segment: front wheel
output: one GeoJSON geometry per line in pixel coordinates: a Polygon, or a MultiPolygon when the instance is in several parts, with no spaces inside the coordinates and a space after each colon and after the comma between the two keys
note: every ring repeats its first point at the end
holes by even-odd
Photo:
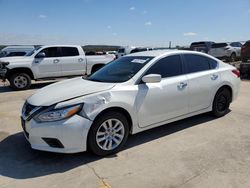
{"type": "Polygon", "coordinates": [[[127,119],[124,115],[118,112],[116,112],[112,111],[104,114],[95,121],[94,122],[90,130],[88,137],[88,145],[90,150],[94,153],[98,155],[103,156],[109,155],[117,152],[123,147],[127,140],[129,132],[129,127],[127,119]]]}
{"type": "Polygon", "coordinates": [[[228,113],[231,100],[231,95],[230,91],[226,88],[222,88],[216,93],[213,103],[213,111],[212,109],[213,115],[215,115],[217,117],[221,117],[227,114],[228,113]]]}
{"type": "Polygon", "coordinates": [[[29,75],[25,73],[13,73],[15,74],[11,75],[9,79],[10,85],[13,89],[18,90],[24,90],[30,88],[31,84],[31,79],[29,75]]]}

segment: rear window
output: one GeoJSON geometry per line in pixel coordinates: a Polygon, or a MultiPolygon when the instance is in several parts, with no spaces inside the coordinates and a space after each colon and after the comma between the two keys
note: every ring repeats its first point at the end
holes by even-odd
{"type": "Polygon", "coordinates": [[[63,47],[61,48],[62,52],[62,56],[66,57],[65,56],[67,57],[70,56],[79,56],[79,52],[77,48],[73,47],[63,47]]]}
{"type": "Polygon", "coordinates": [[[118,53],[125,53],[125,49],[123,48],[119,49],[118,48],[118,53]]]}
{"type": "Polygon", "coordinates": [[[10,52],[10,53],[5,56],[7,57],[20,56],[25,56],[26,54],[26,52],[10,52]]]}
{"type": "Polygon", "coordinates": [[[225,43],[214,43],[213,45],[212,43],[212,48],[220,48],[225,47],[229,44],[225,43]]]}
{"type": "Polygon", "coordinates": [[[204,42],[195,42],[190,45],[192,46],[201,46],[199,45],[205,46],[207,44],[204,42]]]}
{"type": "Polygon", "coordinates": [[[246,46],[250,46],[250,41],[248,41],[243,45],[246,46]]]}

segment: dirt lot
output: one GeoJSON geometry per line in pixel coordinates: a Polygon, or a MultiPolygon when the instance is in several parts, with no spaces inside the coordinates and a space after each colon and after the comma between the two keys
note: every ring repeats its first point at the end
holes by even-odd
{"type": "Polygon", "coordinates": [[[144,187],[200,187],[226,188],[235,187],[250,187],[250,82],[244,81],[241,84],[241,89],[239,97],[231,106],[231,112],[223,118],[216,119],[207,114],[201,115],[147,131],[133,136],[131,136],[125,149],[116,155],[105,158],[99,158],[87,152],[71,155],[58,154],[35,151],[31,149],[22,134],[19,119],[21,105],[27,97],[46,84],[35,84],[31,90],[15,92],[5,87],[0,86],[0,188],[7,187],[13,188],[18,187],[32,188],[37,187],[51,188],[58,187],[79,187],[83,188],[100,187],[104,188],[106,187],[125,188],[144,187]]]}

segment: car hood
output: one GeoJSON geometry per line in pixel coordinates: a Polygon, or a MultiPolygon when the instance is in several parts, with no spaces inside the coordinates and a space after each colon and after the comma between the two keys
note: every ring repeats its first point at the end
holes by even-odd
{"type": "Polygon", "coordinates": [[[15,57],[2,57],[0,58],[0,62],[7,62],[11,64],[14,63],[20,63],[32,60],[32,58],[27,56],[17,56],[15,57]]]}
{"type": "Polygon", "coordinates": [[[48,106],[67,100],[82,96],[92,94],[99,92],[108,90],[112,88],[117,84],[113,83],[107,83],[95,82],[82,79],[84,78],[78,77],[80,78],[76,78],[64,81],[58,82],[54,84],[52,84],[41,89],[36,92],[30,97],[27,100],[28,103],[35,106],[48,106]]]}

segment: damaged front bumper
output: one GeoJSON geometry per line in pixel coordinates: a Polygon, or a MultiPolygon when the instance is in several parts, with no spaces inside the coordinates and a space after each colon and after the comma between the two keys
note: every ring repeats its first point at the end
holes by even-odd
{"type": "Polygon", "coordinates": [[[6,76],[8,69],[6,66],[10,63],[6,62],[1,62],[0,60],[0,79],[1,79],[5,80],[6,78],[6,76]]]}

